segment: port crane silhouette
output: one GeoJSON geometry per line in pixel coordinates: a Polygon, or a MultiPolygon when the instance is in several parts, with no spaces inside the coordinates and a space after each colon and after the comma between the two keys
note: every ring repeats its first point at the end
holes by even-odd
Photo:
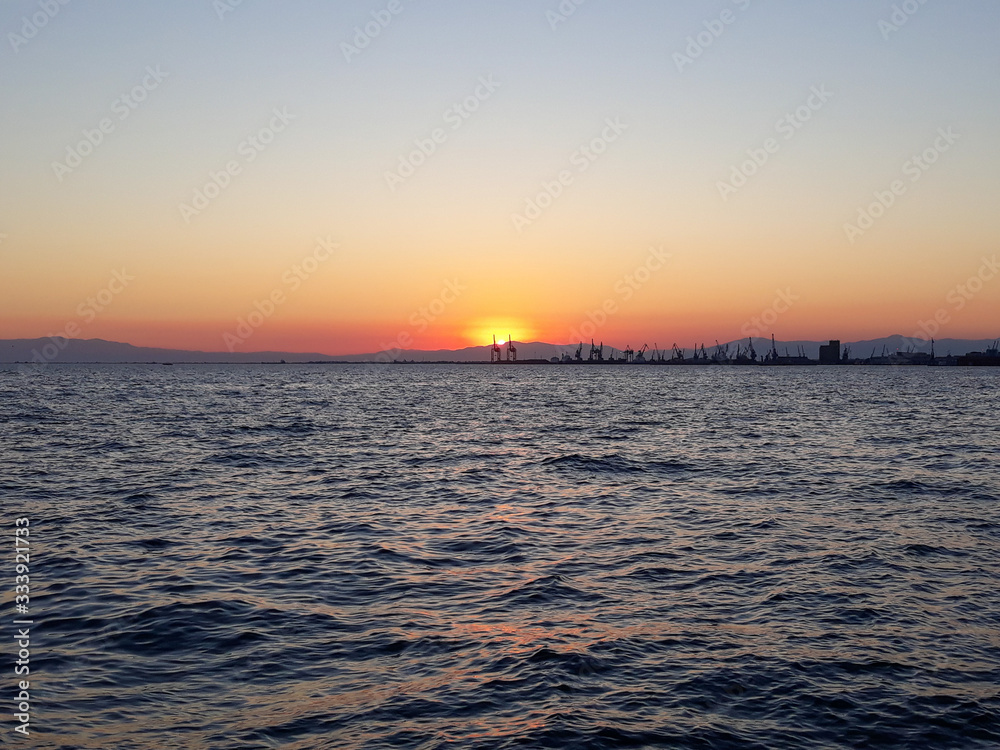
{"type": "Polygon", "coordinates": [[[604,361],[603,352],[603,341],[601,344],[599,349],[594,343],[593,338],[589,357],[589,361],[597,361],[601,362],[604,361]]]}

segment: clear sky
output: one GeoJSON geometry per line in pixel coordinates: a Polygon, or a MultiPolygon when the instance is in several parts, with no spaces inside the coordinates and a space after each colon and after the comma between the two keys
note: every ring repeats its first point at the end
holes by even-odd
{"type": "Polygon", "coordinates": [[[1000,117],[1000,5],[993,0],[717,0],[710,2],[559,0],[170,0],[3,0],[0,17],[0,338],[62,334],[176,348],[311,351],[338,354],[374,351],[400,342],[419,349],[487,344],[490,334],[565,344],[589,334],[612,345],[730,340],[753,330],[787,340],[912,335],[937,315],[939,337],[991,338],[1000,325],[1000,117]]]}

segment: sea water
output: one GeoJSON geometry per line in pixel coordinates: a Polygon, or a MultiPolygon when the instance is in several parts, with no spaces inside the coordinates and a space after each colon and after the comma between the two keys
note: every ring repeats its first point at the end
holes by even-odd
{"type": "MultiPolygon", "coordinates": [[[[998,416],[1000,370],[959,368],[347,365],[65,365],[0,368],[0,487],[9,563],[1,597],[5,642],[14,634],[14,519],[30,520],[31,746],[94,748],[846,748],[996,748],[1000,742],[1000,427],[998,416]]],[[[12,650],[3,647],[4,735],[13,743],[15,683],[12,650]]]]}

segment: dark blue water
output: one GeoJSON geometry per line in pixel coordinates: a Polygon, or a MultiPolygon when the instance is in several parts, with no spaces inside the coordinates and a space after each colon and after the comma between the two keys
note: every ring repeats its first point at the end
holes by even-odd
{"type": "MultiPolygon", "coordinates": [[[[32,738],[25,746],[97,748],[993,748],[1000,746],[1000,448],[998,370],[931,368],[654,368],[392,366],[49,366],[39,370],[0,369],[0,495],[7,538],[18,515],[32,523],[32,738]]],[[[4,665],[4,742],[12,743],[13,674],[4,665]]],[[[2,623],[11,632],[13,581],[4,581],[2,623]]]]}

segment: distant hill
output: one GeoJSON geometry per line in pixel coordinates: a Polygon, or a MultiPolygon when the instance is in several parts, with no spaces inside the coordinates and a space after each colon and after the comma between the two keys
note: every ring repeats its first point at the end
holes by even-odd
{"type": "Polygon", "coordinates": [[[328,355],[313,353],[259,352],[249,353],[210,352],[138,347],[129,344],[98,339],[67,339],[56,337],[51,338],[0,340],[0,363],[22,362],[95,363],[197,363],[201,362],[224,363],[277,362],[283,360],[288,362],[333,361],[328,355]]]}
{"type": "MultiPolygon", "coordinates": [[[[243,353],[213,352],[137,347],[130,344],[99,339],[67,339],[49,338],[0,340],[0,363],[28,362],[85,363],[252,363],[284,361],[288,363],[321,362],[367,362],[401,360],[423,362],[445,361],[464,362],[489,362],[491,346],[468,347],[456,350],[407,350],[336,356],[322,354],[269,351],[243,353]]],[[[897,334],[884,338],[853,342],[844,341],[840,345],[849,347],[851,356],[864,359],[883,352],[930,351],[930,342],[909,339],[897,334]]],[[[541,342],[515,342],[518,360],[561,358],[562,354],[574,355],[580,342],[558,345],[541,342]]],[[[935,342],[935,353],[940,356],[949,354],[960,355],[972,351],[984,351],[994,340],[943,339],[935,342]]],[[[797,354],[801,348],[809,358],[818,359],[819,346],[828,342],[804,341],[775,341],[779,354],[797,354]]],[[[753,346],[762,355],[771,348],[771,339],[753,338],[753,346]]],[[[746,347],[747,339],[727,343],[732,354],[737,346],[746,347]]],[[[587,358],[590,346],[588,341],[583,348],[583,357],[587,358]]],[[[693,344],[683,348],[689,357],[693,350],[693,344]]],[[[706,350],[711,354],[716,347],[705,342],[706,350]]],[[[605,357],[611,354],[612,346],[605,344],[605,357]]],[[[614,351],[621,352],[623,348],[615,347],[614,351]]]]}

